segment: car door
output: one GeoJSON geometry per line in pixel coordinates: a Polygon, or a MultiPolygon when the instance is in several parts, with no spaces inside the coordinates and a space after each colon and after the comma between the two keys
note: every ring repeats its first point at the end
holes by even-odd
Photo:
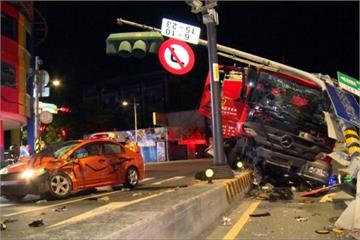
{"type": "Polygon", "coordinates": [[[85,187],[91,185],[98,185],[110,181],[110,175],[111,167],[108,160],[102,153],[102,143],[90,143],[80,148],[75,151],[74,155],[78,156],[79,160],[80,170],[80,175],[81,181],[85,187]]]}
{"type": "Polygon", "coordinates": [[[125,176],[126,165],[129,160],[132,160],[126,156],[124,148],[118,144],[112,143],[108,142],[110,143],[104,143],[104,156],[109,160],[111,167],[111,178],[117,183],[123,183],[125,176]]]}

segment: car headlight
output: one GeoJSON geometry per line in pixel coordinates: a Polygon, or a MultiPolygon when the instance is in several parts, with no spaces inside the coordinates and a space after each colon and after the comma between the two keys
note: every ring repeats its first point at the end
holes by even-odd
{"type": "Polygon", "coordinates": [[[8,169],[6,166],[4,169],[3,167],[0,171],[0,175],[4,175],[8,173],[8,169]]]}
{"type": "Polygon", "coordinates": [[[21,178],[30,179],[34,177],[38,176],[45,172],[45,170],[43,169],[28,169],[26,170],[21,174],[21,178]]]}

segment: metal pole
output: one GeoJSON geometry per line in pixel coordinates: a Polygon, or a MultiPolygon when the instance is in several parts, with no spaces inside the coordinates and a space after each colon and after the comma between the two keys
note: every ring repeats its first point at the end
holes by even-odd
{"type": "Polygon", "coordinates": [[[137,138],[138,140],[137,135],[137,105],[135,97],[134,97],[133,101],[134,109],[134,117],[135,133],[135,140],[136,146],[138,142],[137,138]]]}
{"type": "Polygon", "coordinates": [[[40,86],[38,74],[40,62],[40,59],[37,55],[35,58],[35,66],[34,83],[33,81],[35,97],[34,108],[34,143],[39,137],[39,104],[40,86]]]}
{"type": "Polygon", "coordinates": [[[203,13],[203,22],[206,26],[207,30],[208,42],[208,54],[209,58],[210,80],[211,101],[212,117],[211,119],[212,123],[212,129],[214,152],[214,156],[213,163],[216,167],[216,165],[225,165],[224,156],[224,150],[223,145],[224,145],[222,129],[221,112],[221,100],[220,83],[218,65],[218,59],[216,45],[217,38],[216,35],[216,12],[214,8],[208,9],[206,13],[203,13]]]}

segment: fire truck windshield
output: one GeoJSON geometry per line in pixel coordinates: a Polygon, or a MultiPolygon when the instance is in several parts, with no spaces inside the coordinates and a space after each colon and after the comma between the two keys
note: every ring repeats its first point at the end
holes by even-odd
{"type": "Polygon", "coordinates": [[[249,79],[248,86],[252,86],[252,92],[250,96],[249,103],[254,107],[260,108],[271,113],[272,115],[290,123],[299,124],[300,121],[310,123],[308,124],[322,125],[324,121],[324,116],[323,111],[327,111],[329,107],[329,101],[324,96],[321,91],[316,89],[282,77],[266,72],[260,72],[257,79],[249,79]]]}

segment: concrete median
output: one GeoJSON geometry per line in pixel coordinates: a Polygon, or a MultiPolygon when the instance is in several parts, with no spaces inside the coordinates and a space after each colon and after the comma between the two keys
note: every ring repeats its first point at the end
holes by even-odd
{"type": "Polygon", "coordinates": [[[215,180],[213,184],[208,184],[203,182],[186,188],[178,188],[161,195],[154,197],[120,208],[114,208],[100,215],[84,219],[74,223],[61,226],[50,229],[46,229],[41,233],[30,236],[28,239],[108,239],[194,239],[210,225],[220,217],[250,189],[252,180],[251,172],[243,172],[236,175],[235,179],[223,180],[215,180]]]}

